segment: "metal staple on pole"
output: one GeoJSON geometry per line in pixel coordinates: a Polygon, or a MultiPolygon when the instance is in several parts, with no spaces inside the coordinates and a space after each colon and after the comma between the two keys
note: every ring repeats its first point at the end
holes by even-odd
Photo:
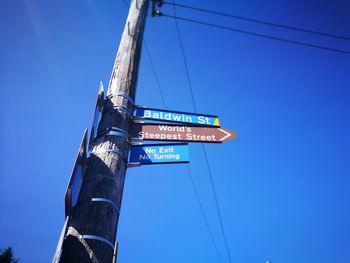
{"type": "Polygon", "coordinates": [[[110,94],[106,97],[113,98],[115,96],[120,96],[126,99],[134,106],[135,106],[135,102],[134,101],[129,95],[124,92],[119,92],[114,94],[110,94]]]}
{"type": "Polygon", "coordinates": [[[113,108],[119,110],[117,111],[122,112],[126,113],[131,119],[133,116],[133,111],[130,111],[127,107],[123,106],[114,106],[113,108]]]}
{"type": "Polygon", "coordinates": [[[92,198],[91,201],[94,202],[102,202],[106,203],[111,204],[114,209],[118,212],[119,215],[120,213],[120,211],[116,204],[112,201],[108,199],[104,198],[92,198]]]}
{"type": "Polygon", "coordinates": [[[80,240],[85,240],[87,239],[100,241],[106,244],[110,247],[111,247],[112,250],[114,250],[114,246],[112,242],[111,242],[105,238],[94,235],[79,235],[78,238],[80,240]]]}

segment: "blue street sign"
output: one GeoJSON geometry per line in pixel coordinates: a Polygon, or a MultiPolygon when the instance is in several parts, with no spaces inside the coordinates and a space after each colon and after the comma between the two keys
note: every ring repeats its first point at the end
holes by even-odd
{"type": "Polygon", "coordinates": [[[175,144],[172,144],[160,144],[138,145],[133,145],[130,152],[129,163],[152,164],[159,164],[180,163],[189,163],[188,143],[179,143],[175,144]]]}
{"type": "Polygon", "coordinates": [[[151,120],[156,120],[161,121],[181,123],[189,123],[198,125],[211,126],[219,127],[220,125],[218,116],[192,113],[174,111],[170,111],[157,109],[138,107],[136,110],[136,116],[151,120]]]}

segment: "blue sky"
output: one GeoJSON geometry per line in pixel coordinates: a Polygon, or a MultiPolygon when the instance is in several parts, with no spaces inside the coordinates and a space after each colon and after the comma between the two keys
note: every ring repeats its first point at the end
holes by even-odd
{"type": "MultiPolygon", "coordinates": [[[[205,144],[208,156],[227,238],[233,262],[336,262],[348,262],[350,255],[350,138],[350,90],[350,55],[289,44],[183,22],[179,22],[198,112],[219,115],[221,126],[238,132],[238,139],[221,144],[205,144]]],[[[52,258],[64,220],[64,193],[84,129],[90,129],[99,82],[107,85],[128,10],[121,0],[60,0],[3,0],[0,9],[0,112],[2,122],[0,164],[0,249],[11,245],[22,262],[48,262],[52,258]]],[[[128,169],[118,233],[120,251],[119,262],[220,262],[206,227],[185,166],[178,164],[139,167],[128,169]]],[[[189,1],[182,3],[253,18],[350,37],[350,3],[344,0],[326,1],[256,1],[189,1]]],[[[193,108],[174,21],[168,17],[154,18],[148,17],[145,36],[162,89],[168,109],[193,112],[193,108]]],[[[190,147],[190,170],[209,221],[223,262],[228,261],[203,152],[200,145],[192,143],[190,147]]],[[[242,29],[350,51],[350,41],[334,39],[289,31],[226,18],[177,9],[178,15],[242,29]]],[[[164,108],[148,57],[143,51],[137,90],[136,104],[157,108],[164,108]]],[[[162,12],[172,14],[172,7],[164,4],[162,12]]]]}

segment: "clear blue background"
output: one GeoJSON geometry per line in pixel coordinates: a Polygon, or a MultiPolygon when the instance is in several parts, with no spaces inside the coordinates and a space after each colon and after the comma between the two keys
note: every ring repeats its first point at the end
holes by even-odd
{"type": "MultiPolygon", "coordinates": [[[[179,22],[188,61],[198,112],[219,115],[222,127],[237,131],[239,139],[218,145],[205,145],[209,158],[233,262],[255,263],[262,262],[349,262],[350,254],[350,124],[350,73],[350,55],[341,54],[293,45],[187,23],[179,22]]],[[[121,0],[50,0],[2,0],[0,4],[0,111],[1,115],[0,190],[0,249],[10,245],[22,262],[51,262],[64,220],[63,196],[84,129],[90,128],[100,79],[107,85],[128,10],[121,0]]],[[[120,247],[119,262],[219,262],[207,230],[184,165],[158,165],[128,169],[118,235],[120,247]]],[[[182,3],[289,25],[350,36],[350,2],[346,0],[279,1],[275,0],[199,1],[189,0],[182,3]]],[[[145,36],[169,109],[192,112],[193,108],[173,19],[164,18],[148,18],[145,36]]],[[[201,145],[190,144],[190,168],[224,262],[228,262],[201,145]]],[[[178,15],[267,34],[350,50],[350,42],[298,33],[216,16],[211,16],[178,9],[178,15]]],[[[143,52],[136,100],[138,104],[158,108],[164,107],[148,58],[143,52]]],[[[172,15],[171,6],[165,5],[161,10],[172,15]]]]}

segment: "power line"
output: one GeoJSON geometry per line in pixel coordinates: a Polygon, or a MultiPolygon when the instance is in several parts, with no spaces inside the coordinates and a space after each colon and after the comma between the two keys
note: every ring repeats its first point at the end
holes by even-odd
{"type": "Polygon", "coordinates": [[[350,40],[350,37],[332,34],[303,28],[297,27],[281,24],[271,22],[252,18],[241,16],[231,14],[202,8],[187,5],[183,4],[168,2],[164,2],[164,4],[174,5],[180,7],[197,11],[223,16],[241,20],[257,23],[276,27],[283,28],[296,31],[318,35],[334,38],[345,40],[350,40]]]}
{"type": "MultiPolygon", "coordinates": [[[[207,153],[202,143],[202,148],[206,161],[206,165],[210,179],[212,191],[214,196],[216,208],[218,216],[220,223],[220,227],[223,237],[225,245],[229,260],[230,263],[231,261],[231,255],[226,236],[224,228],[223,221],[219,207],[218,202],[218,200],[215,187],[213,180],[211,171],[208,158],[207,157],[207,153]]],[[[175,4],[174,6],[173,4],[173,9],[174,15],[173,17],[175,21],[177,32],[177,34],[182,53],[183,55],[187,78],[188,81],[191,94],[192,101],[195,112],[197,113],[197,111],[190,78],[186,54],[184,49],[177,19],[176,10],[175,4]]],[[[173,2],[174,4],[174,0],[172,0],[173,2]]]]}
{"type": "Polygon", "coordinates": [[[226,248],[229,258],[229,262],[231,262],[231,255],[227,240],[225,230],[224,232],[224,227],[222,218],[221,213],[219,208],[218,197],[217,199],[216,189],[213,180],[211,169],[207,155],[206,150],[203,143],[201,143],[202,148],[205,158],[209,176],[215,201],[217,213],[219,217],[220,226],[224,240],[226,248]]]}
{"type": "MultiPolygon", "coordinates": [[[[216,253],[219,258],[220,262],[222,262],[222,259],[217,246],[213,233],[210,227],[209,222],[202,203],[201,201],[196,187],[191,173],[187,165],[186,164],[186,169],[189,176],[197,200],[203,217],[208,231],[212,242],[215,248],[216,253]]],[[[147,46],[146,41],[145,44],[146,51],[150,60],[151,66],[153,73],[154,76],[156,80],[161,94],[162,102],[165,108],[166,109],[168,108],[167,107],[163,94],[159,79],[157,75],[153,64],[153,60],[150,52],[147,46]]]]}
{"type": "MultiPolygon", "coordinates": [[[[208,231],[212,242],[215,248],[216,253],[221,263],[222,263],[222,259],[217,246],[213,233],[210,227],[209,222],[202,203],[201,201],[191,173],[187,165],[186,166],[187,172],[190,178],[191,183],[193,188],[203,217],[208,231]]],[[[167,109],[167,105],[164,97],[162,87],[155,69],[152,57],[145,39],[144,40],[144,44],[146,52],[150,62],[152,71],[160,92],[162,102],[165,108],[166,109],[167,109]]],[[[128,7],[130,6],[123,0],[123,3],[128,7]]]]}
{"type": "MultiPolygon", "coordinates": [[[[216,253],[219,258],[220,262],[222,262],[222,259],[217,246],[213,233],[210,227],[208,219],[203,206],[202,201],[201,201],[191,173],[187,165],[186,164],[186,169],[189,176],[197,200],[203,217],[208,231],[212,242],[215,248],[216,253]]],[[[167,109],[167,105],[164,98],[162,88],[160,84],[160,82],[154,66],[152,57],[145,40],[144,41],[146,52],[150,61],[151,66],[153,74],[155,78],[158,85],[162,100],[163,106],[164,104],[165,109],[167,109]]]]}
{"type": "MultiPolygon", "coordinates": [[[[201,201],[191,173],[187,165],[186,164],[186,169],[189,176],[197,200],[203,217],[208,231],[211,239],[216,251],[217,255],[219,258],[220,262],[222,262],[222,259],[219,252],[213,233],[210,227],[209,222],[202,203],[201,201]]],[[[167,107],[160,82],[154,67],[153,60],[147,45],[144,41],[146,52],[150,61],[151,66],[153,74],[155,78],[159,88],[162,100],[163,106],[164,104],[165,109],[167,109],[167,107]]]]}
{"type": "Polygon", "coordinates": [[[199,196],[196,186],[195,186],[193,178],[191,173],[188,167],[188,165],[186,165],[186,169],[190,178],[191,183],[193,188],[199,205],[204,219],[213,244],[214,244],[215,249],[218,257],[219,257],[220,262],[222,262],[222,259],[219,252],[215,239],[210,227],[208,219],[204,210],[204,208],[199,196]]]}
{"type": "Polygon", "coordinates": [[[194,109],[195,112],[197,112],[197,109],[196,104],[194,99],[194,95],[192,87],[191,79],[190,78],[189,71],[188,67],[186,54],[184,48],[181,36],[179,27],[178,22],[176,18],[177,17],[176,13],[176,9],[174,5],[173,8],[174,15],[177,34],[180,47],[183,57],[185,67],[186,75],[190,90],[192,102],[194,109]]]}
{"type": "Polygon", "coordinates": [[[188,18],[163,14],[162,15],[162,16],[193,23],[207,26],[211,27],[218,28],[230,31],[246,34],[255,36],[260,37],[267,39],[275,40],[292,44],[308,47],[325,50],[340,53],[349,55],[350,51],[327,47],[298,41],[282,38],[272,36],[243,30],[225,26],[206,22],[188,18]]]}
{"type": "MultiPolygon", "coordinates": [[[[212,242],[214,246],[217,255],[220,261],[221,262],[222,262],[222,258],[219,251],[212,231],[210,227],[208,218],[205,212],[202,202],[200,198],[196,187],[191,173],[187,165],[186,164],[186,169],[190,179],[194,192],[200,208],[203,217],[208,231],[212,242]]],[[[179,38],[179,42],[180,44],[182,53],[184,57],[184,61],[186,70],[186,74],[190,89],[191,93],[192,102],[195,110],[196,112],[196,106],[194,98],[192,86],[190,77],[187,63],[187,59],[186,55],[180,34],[179,27],[176,21],[176,26],[179,38]]],[[[159,87],[162,95],[162,92],[162,91],[159,80],[155,72],[155,71],[150,53],[146,43],[145,44],[146,50],[150,59],[153,72],[156,79],[159,87]]],[[[165,101],[165,100],[161,94],[164,106],[167,108],[165,101]]]]}
{"type": "Polygon", "coordinates": [[[148,56],[150,63],[152,72],[157,84],[160,94],[162,102],[165,108],[166,110],[167,108],[167,104],[166,104],[164,95],[161,84],[160,83],[158,76],[155,69],[152,57],[148,47],[147,43],[144,38],[144,44],[147,56],[148,56]]]}
{"type": "MultiPolygon", "coordinates": [[[[186,169],[189,176],[197,200],[203,217],[208,231],[212,242],[215,248],[216,253],[220,261],[222,263],[222,259],[217,246],[213,233],[210,227],[208,219],[203,206],[202,202],[200,198],[196,187],[191,173],[187,165],[186,164],[186,169]]],[[[145,41],[145,48],[149,58],[152,70],[160,91],[163,105],[164,105],[165,109],[167,109],[167,107],[163,94],[162,88],[160,84],[160,82],[154,67],[153,60],[147,45],[145,41]]]]}

